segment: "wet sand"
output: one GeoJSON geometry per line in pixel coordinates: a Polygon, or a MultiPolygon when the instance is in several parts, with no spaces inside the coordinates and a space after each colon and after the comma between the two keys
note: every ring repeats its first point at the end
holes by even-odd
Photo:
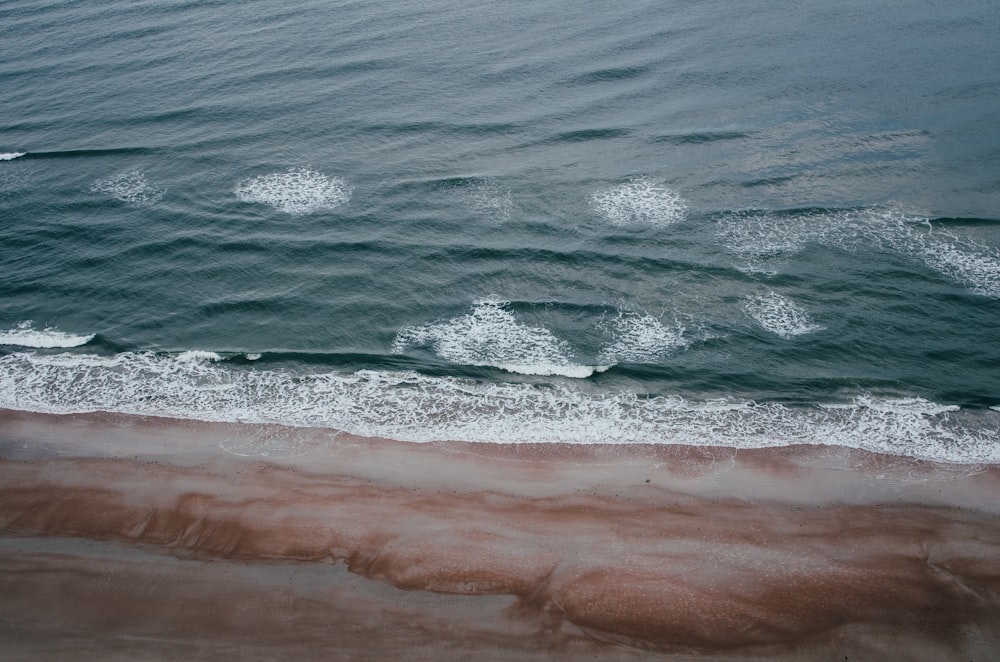
{"type": "Polygon", "coordinates": [[[127,658],[472,659],[996,659],[1000,649],[1000,468],[942,465],[819,445],[755,450],[669,446],[494,445],[461,443],[411,444],[309,430],[101,415],[49,416],[5,411],[0,416],[0,654],[4,659],[102,657],[127,658]]]}

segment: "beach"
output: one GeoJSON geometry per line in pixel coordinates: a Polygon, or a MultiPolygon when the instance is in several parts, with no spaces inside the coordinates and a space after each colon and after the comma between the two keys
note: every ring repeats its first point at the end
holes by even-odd
{"type": "Polygon", "coordinates": [[[0,418],[0,593],[0,649],[6,659],[74,656],[180,658],[386,659],[580,659],[985,659],[1000,646],[1000,474],[996,466],[940,464],[834,447],[808,446],[750,450],[642,445],[404,443],[321,430],[211,423],[104,414],[57,416],[5,411],[0,418]],[[259,441],[293,438],[300,453],[292,457],[272,457],[259,441]],[[235,454],[230,448],[252,448],[257,454],[235,454]]]}
{"type": "Polygon", "coordinates": [[[0,2],[0,355],[0,659],[685,660],[1000,660],[1000,139],[996,2],[661,2],[356,2],[0,2]]]}

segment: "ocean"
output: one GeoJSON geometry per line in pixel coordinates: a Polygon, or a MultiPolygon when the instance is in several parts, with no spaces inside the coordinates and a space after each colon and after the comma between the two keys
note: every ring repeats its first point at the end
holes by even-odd
{"type": "MultiPolygon", "coordinates": [[[[413,442],[449,441],[679,444],[743,448],[830,445],[967,465],[1000,461],[1000,12],[990,0],[844,2],[508,2],[214,1],[14,0],[0,12],[0,408],[54,414],[93,412],[302,427],[413,442]]],[[[276,458],[305,452],[289,435],[237,451],[276,458]]]]}

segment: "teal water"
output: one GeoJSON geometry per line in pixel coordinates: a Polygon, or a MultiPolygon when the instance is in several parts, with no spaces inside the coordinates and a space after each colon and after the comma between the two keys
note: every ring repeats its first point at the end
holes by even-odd
{"type": "Polygon", "coordinates": [[[298,3],[217,2],[8,2],[0,11],[0,336],[0,407],[52,412],[107,411],[322,427],[403,439],[684,443],[759,446],[810,443],[842,445],[966,463],[1000,461],[1000,58],[1000,12],[986,0],[931,6],[924,2],[842,3],[516,2],[487,7],[451,1],[298,3]]]}

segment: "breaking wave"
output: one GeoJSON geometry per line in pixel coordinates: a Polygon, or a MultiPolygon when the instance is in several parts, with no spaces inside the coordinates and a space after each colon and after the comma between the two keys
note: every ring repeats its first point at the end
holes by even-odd
{"type": "Polygon", "coordinates": [[[602,368],[574,363],[570,358],[572,351],[568,343],[558,338],[545,328],[526,325],[507,309],[509,302],[493,300],[476,302],[468,314],[456,318],[401,329],[394,340],[392,352],[401,353],[412,347],[430,347],[438,356],[455,364],[492,367],[524,375],[557,375],[584,379],[602,368]]]}
{"type": "MultiPolygon", "coordinates": [[[[108,357],[87,354],[19,352],[0,357],[0,407],[57,414],[101,411],[225,422],[239,422],[322,428],[362,435],[416,442],[455,440],[507,443],[528,442],[678,444],[748,448],[805,444],[834,445],[932,460],[967,464],[1000,462],[998,415],[988,410],[967,412],[918,398],[883,398],[862,394],[840,403],[799,407],[734,399],[695,401],[677,395],[661,396],[580,390],[572,382],[551,384],[499,383],[407,373],[371,371],[307,374],[230,365],[209,354],[179,356],[132,351],[108,357]]],[[[293,440],[274,439],[274,453],[298,452],[293,440]]],[[[230,452],[252,452],[234,447],[230,452]]]]}
{"type": "Polygon", "coordinates": [[[94,334],[87,335],[75,334],[59,331],[51,327],[43,329],[35,329],[33,321],[27,320],[17,324],[15,328],[0,332],[0,345],[7,345],[36,348],[65,348],[76,347],[84,345],[94,338],[94,334]]]}

